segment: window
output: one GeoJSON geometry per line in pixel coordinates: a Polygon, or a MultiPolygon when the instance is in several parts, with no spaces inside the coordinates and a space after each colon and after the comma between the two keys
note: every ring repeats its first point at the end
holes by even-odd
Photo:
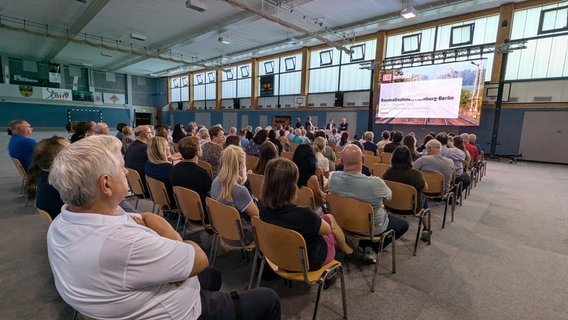
{"type": "Polygon", "coordinates": [[[241,76],[244,78],[246,78],[250,76],[250,72],[249,67],[248,65],[244,66],[241,66],[240,68],[241,76]]]}
{"type": "Polygon", "coordinates": [[[474,23],[461,26],[456,26],[451,28],[450,43],[450,47],[455,46],[468,45],[473,43],[474,25],[474,23]]]}
{"type": "Polygon", "coordinates": [[[320,66],[324,66],[331,65],[333,60],[332,59],[332,50],[327,50],[325,51],[321,51],[320,54],[320,66]]]}
{"type": "Polygon", "coordinates": [[[270,74],[274,73],[274,61],[268,61],[264,63],[264,67],[265,71],[266,74],[270,74]]]}
{"type": "Polygon", "coordinates": [[[214,83],[215,81],[215,73],[213,72],[208,72],[207,75],[208,79],[208,83],[214,83]]]}
{"type": "Polygon", "coordinates": [[[195,77],[196,84],[202,84],[204,83],[203,74],[197,74],[195,77]]]}
{"type": "Polygon", "coordinates": [[[172,102],[189,101],[189,80],[188,76],[183,76],[179,77],[174,77],[170,78],[170,97],[172,102]]]}
{"type": "Polygon", "coordinates": [[[289,57],[284,59],[285,63],[285,70],[287,71],[291,71],[295,70],[296,66],[296,61],[295,57],[289,57]]]}
{"type": "Polygon", "coordinates": [[[226,79],[230,80],[234,78],[233,74],[233,70],[231,69],[226,69],[222,71],[226,74],[225,75],[226,79]]]}
{"type": "Polygon", "coordinates": [[[351,49],[353,52],[350,57],[350,61],[353,62],[359,61],[363,61],[365,57],[365,44],[358,44],[360,45],[355,45],[350,47],[350,51],[351,49]]]}
{"type": "Polygon", "coordinates": [[[568,5],[563,7],[555,8],[541,11],[540,16],[538,31],[539,34],[543,34],[548,33],[568,30],[568,5]]]}
{"type": "Polygon", "coordinates": [[[413,53],[420,52],[421,37],[421,33],[418,34],[410,35],[402,37],[402,47],[401,54],[413,53]]]}
{"type": "Polygon", "coordinates": [[[231,99],[247,97],[251,97],[251,86],[252,80],[251,80],[249,72],[251,64],[247,64],[243,65],[230,67],[223,69],[221,83],[222,99],[231,99]]]}

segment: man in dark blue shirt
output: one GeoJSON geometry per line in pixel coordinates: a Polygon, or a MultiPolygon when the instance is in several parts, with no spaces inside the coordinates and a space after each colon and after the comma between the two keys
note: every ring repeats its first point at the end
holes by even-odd
{"type": "Polygon", "coordinates": [[[8,145],[8,149],[10,157],[18,159],[26,171],[28,170],[31,163],[33,151],[37,143],[38,142],[30,137],[32,133],[33,129],[27,121],[23,120],[13,120],[10,124],[10,128],[12,132],[12,136],[10,140],[8,145]]]}

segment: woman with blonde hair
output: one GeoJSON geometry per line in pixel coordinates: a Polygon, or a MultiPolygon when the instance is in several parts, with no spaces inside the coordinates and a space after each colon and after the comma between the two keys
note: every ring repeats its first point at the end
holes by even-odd
{"type": "Polygon", "coordinates": [[[325,151],[326,143],[325,138],[321,137],[316,137],[314,141],[313,147],[316,154],[316,164],[317,168],[321,169],[324,175],[324,183],[323,181],[324,188],[327,184],[327,179],[329,178],[330,166],[329,162],[330,160],[323,155],[324,149],[325,151]]]}
{"type": "Polygon", "coordinates": [[[168,161],[169,147],[168,141],[164,138],[159,136],[155,136],[148,141],[147,148],[148,161],[145,166],[145,172],[146,176],[159,180],[165,184],[172,207],[176,205],[175,204],[173,193],[173,189],[169,179],[170,173],[173,167],[172,163],[168,161]]]}
{"type": "MultiPolygon", "coordinates": [[[[220,162],[220,172],[214,180],[211,187],[211,197],[222,203],[235,207],[240,213],[245,239],[245,244],[250,244],[254,241],[251,223],[251,217],[260,215],[258,209],[251,195],[248,190],[244,185],[247,179],[246,172],[246,155],[242,148],[232,145],[228,145],[222,152],[220,162]]],[[[241,245],[238,242],[234,245],[241,245]]]]}
{"type": "Polygon", "coordinates": [[[122,134],[121,141],[123,146],[122,147],[122,153],[124,154],[130,145],[130,144],[134,142],[132,138],[133,133],[133,128],[130,126],[124,126],[122,129],[122,134]]]}

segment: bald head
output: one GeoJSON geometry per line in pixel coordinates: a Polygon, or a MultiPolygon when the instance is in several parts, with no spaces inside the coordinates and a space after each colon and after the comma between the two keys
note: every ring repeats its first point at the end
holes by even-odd
{"type": "Polygon", "coordinates": [[[344,171],[349,172],[356,172],[361,173],[363,158],[361,149],[357,146],[353,144],[348,144],[343,150],[343,155],[341,160],[344,166],[344,171]]]}

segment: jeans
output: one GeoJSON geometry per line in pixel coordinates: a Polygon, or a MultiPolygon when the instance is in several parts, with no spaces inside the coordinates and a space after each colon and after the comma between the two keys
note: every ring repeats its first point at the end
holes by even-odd
{"type": "MultiPolygon", "coordinates": [[[[409,228],[409,224],[406,220],[394,215],[388,214],[389,220],[386,230],[394,229],[395,233],[395,238],[397,239],[401,237],[407,232],[409,228]]],[[[379,246],[379,242],[373,242],[369,240],[362,240],[359,242],[359,246],[364,248],[369,246],[373,247],[374,251],[378,253],[379,246]]],[[[383,249],[389,245],[392,241],[390,237],[383,240],[383,249]]]]}

